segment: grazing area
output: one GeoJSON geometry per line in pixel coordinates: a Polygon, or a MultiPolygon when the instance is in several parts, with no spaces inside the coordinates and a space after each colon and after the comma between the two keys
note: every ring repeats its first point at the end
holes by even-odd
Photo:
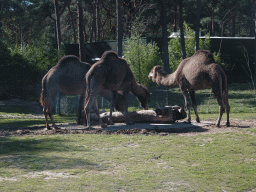
{"type": "MultiPolygon", "coordinates": [[[[152,129],[139,129],[140,124],[135,124],[134,129],[106,130],[97,129],[87,130],[69,130],[65,129],[55,130],[46,130],[42,109],[39,103],[19,100],[0,101],[0,164],[1,168],[0,175],[0,191],[129,191],[256,191],[256,155],[255,150],[256,142],[256,104],[254,92],[248,84],[231,84],[229,88],[229,102],[231,107],[230,116],[230,127],[225,127],[225,122],[221,122],[221,127],[217,128],[215,124],[218,115],[217,101],[208,90],[197,91],[198,111],[202,122],[213,122],[209,125],[199,126],[191,126],[186,128],[160,129],[157,125],[152,129]]],[[[177,104],[184,107],[184,100],[179,88],[170,90],[169,105],[177,104]]],[[[76,115],[54,115],[57,125],[76,122],[76,115]]],[[[157,102],[161,104],[164,99],[151,96],[150,107],[157,102]]]]}

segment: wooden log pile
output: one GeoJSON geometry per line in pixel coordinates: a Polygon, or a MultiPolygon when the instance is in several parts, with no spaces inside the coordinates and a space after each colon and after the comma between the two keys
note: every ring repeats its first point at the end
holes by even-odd
{"type": "MultiPolygon", "coordinates": [[[[187,115],[183,108],[182,108],[178,106],[163,106],[165,107],[158,108],[154,110],[143,110],[131,112],[129,112],[129,116],[131,120],[132,121],[138,123],[147,123],[145,122],[152,123],[173,123],[177,120],[184,119],[187,115]]],[[[126,122],[126,117],[120,112],[113,112],[112,115],[112,121],[115,123],[122,123],[126,122]]],[[[100,114],[102,121],[106,123],[108,120],[110,114],[109,112],[105,112],[105,113],[100,114]]],[[[96,116],[97,115],[92,115],[90,120],[98,120],[96,116]]]]}

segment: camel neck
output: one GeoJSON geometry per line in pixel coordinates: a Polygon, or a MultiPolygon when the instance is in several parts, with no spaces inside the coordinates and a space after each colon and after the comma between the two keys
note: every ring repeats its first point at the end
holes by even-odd
{"type": "Polygon", "coordinates": [[[166,86],[171,88],[179,86],[178,85],[178,84],[176,80],[176,70],[174,73],[170,74],[166,74],[158,75],[157,80],[156,82],[160,85],[166,86]]]}

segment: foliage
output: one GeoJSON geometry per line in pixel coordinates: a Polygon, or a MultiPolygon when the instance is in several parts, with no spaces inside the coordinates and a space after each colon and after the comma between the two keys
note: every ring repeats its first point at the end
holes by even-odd
{"type": "MultiPolygon", "coordinates": [[[[181,53],[180,38],[176,37],[178,38],[171,39],[169,42],[169,54],[170,66],[171,72],[174,72],[178,66],[182,59],[181,53]]],[[[185,21],[184,26],[185,45],[187,56],[188,57],[189,57],[193,55],[195,46],[195,38],[194,31],[190,28],[186,22],[185,21]]],[[[205,40],[200,39],[199,41],[199,45],[200,49],[204,49],[209,50],[210,46],[210,40],[209,35],[206,35],[206,36],[205,40]]]]}
{"type": "Polygon", "coordinates": [[[163,65],[159,55],[159,49],[155,43],[148,43],[144,42],[147,40],[140,38],[139,34],[135,36],[135,35],[130,38],[127,39],[124,43],[124,52],[123,54],[124,56],[131,68],[137,81],[146,86],[149,86],[152,82],[148,80],[148,75],[150,71],[154,65],[163,65]]]}
{"type": "Polygon", "coordinates": [[[28,93],[29,94],[33,95],[33,93],[29,93],[29,87],[34,85],[41,81],[41,79],[46,72],[54,65],[63,54],[63,48],[61,51],[57,51],[49,42],[44,36],[32,45],[23,45],[22,47],[16,46],[9,46],[9,48],[2,42],[0,42],[1,50],[0,60],[5,62],[2,62],[0,68],[0,97],[6,99],[14,97],[28,97],[28,93]]]}

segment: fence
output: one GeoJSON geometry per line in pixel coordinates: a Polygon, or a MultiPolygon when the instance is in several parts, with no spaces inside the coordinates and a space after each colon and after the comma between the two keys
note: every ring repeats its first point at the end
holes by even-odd
{"type": "MultiPolygon", "coordinates": [[[[155,108],[166,105],[176,105],[183,106],[184,104],[184,99],[181,93],[177,93],[170,90],[165,90],[160,89],[156,90],[152,90],[150,91],[151,95],[151,102],[149,103],[149,107],[151,108],[155,108]]],[[[60,103],[56,102],[55,107],[55,111],[56,113],[65,114],[69,114],[73,115],[77,113],[77,111],[79,100],[79,96],[73,95],[69,95],[59,94],[59,102],[60,103]]],[[[128,105],[129,107],[140,108],[140,104],[136,97],[132,94],[130,93],[128,96],[128,105]]],[[[98,96],[98,105],[99,109],[110,108],[110,104],[108,100],[99,95],[98,96]]]]}

